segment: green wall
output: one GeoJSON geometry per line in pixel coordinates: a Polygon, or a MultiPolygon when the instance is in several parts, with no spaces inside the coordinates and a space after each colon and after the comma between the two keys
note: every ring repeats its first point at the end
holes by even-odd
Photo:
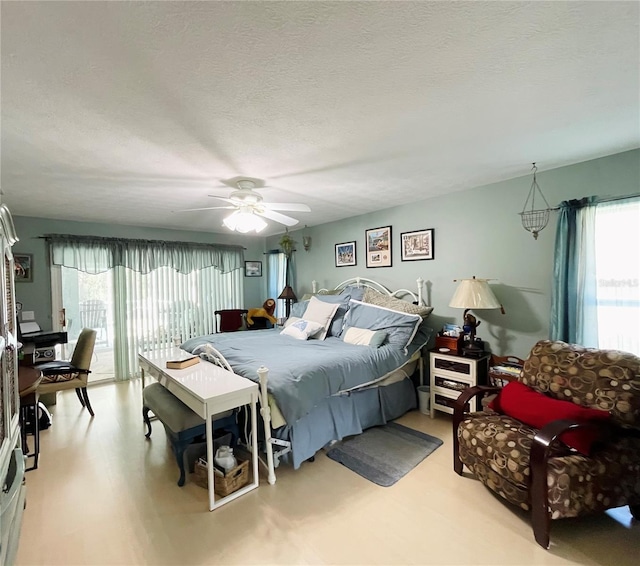
{"type": "MultiPolygon", "coordinates": [[[[525,357],[535,341],[548,337],[550,313],[553,254],[557,212],[553,212],[549,223],[536,240],[521,227],[520,216],[533,177],[527,176],[425,200],[420,198],[420,188],[416,187],[416,203],[292,232],[296,242],[296,292],[298,296],[310,291],[312,279],[322,287],[331,287],[351,277],[360,276],[376,280],[390,288],[415,288],[415,280],[421,276],[425,281],[426,302],[435,308],[430,320],[434,329],[440,329],[445,322],[460,323],[462,312],[448,306],[457,284],[452,280],[474,276],[493,279],[491,286],[506,310],[505,316],[497,310],[476,311],[476,317],[483,322],[478,329],[478,337],[488,341],[493,352],[502,355],[510,354],[525,357]],[[392,225],[392,268],[365,268],[364,233],[366,229],[392,225]],[[407,262],[400,261],[400,233],[429,228],[434,228],[434,260],[407,262]],[[353,240],[357,241],[357,266],[335,268],[334,244],[353,240]],[[301,246],[303,232],[312,236],[312,249],[306,253],[301,246]]],[[[613,196],[637,193],[640,187],[640,149],[540,173],[537,182],[550,205],[555,206],[564,200],[594,195],[613,196]]],[[[278,236],[267,239],[267,248],[277,247],[278,236]]]]}
{"type": "MultiPolygon", "coordinates": [[[[553,253],[557,212],[553,213],[548,226],[541,233],[537,241],[522,228],[519,217],[531,184],[531,175],[424,200],[417,186],[415,203],[292,232],[296,242],[296,293],[299,297],[310,290],[313,279],[322,287],[331,287],[348,278],[358,276],[374,279],[392,289],[401,287],[414,289],[417,277],[425,279],[425,301],[435,309],[430,319],[433,329],[440,329],[445,322],[461,322],[462,311],[447,306],[457,285],[452,280],[474,276],[493,279],[491,286],[506,310],[505,315],[489,310],[474,313],[481,322],[477,335],[489,342],[492,352],[525,357],[536,340],[548,337],[550,311],[553,253]],[[370,269],[365,268],[364,232],[367,228],[392,225],[393,267],[370,269]],[[400,233],[427,228],[434,228],[434,261],[400,262],[400,233]],[[357,240],[357,266],[336,268],[334,261],[335,243],[357,240]],[[308,253],[302,249],[302,233],[312,235],[312,248],[308,253]]],[[[20,241],[13,247],[16,252],[34,254],[34,283],[18,283],[16,295],[26,310],[34,310],[43,329],[51,328],[50,278],[47,269],[45,241],[38,237],[47,233],[65,233],[134,238],[241,244],[246,247],[245,260],[263,260],[263,278],[245,278],[245,307],[260,306],[266,297],[266,266],[264,250],[278,247],[279,235],[265,239],[222,234],[154,229],[20,217],[15,217],[15,222],[20,241]]],[[[594,195],[614,196],[638,193],[640,185],[640,149],[540,173],[537,182],[552,207],[564,200],[594,195]]]]}
{"type": "MultiPolygon", "coordinates": [[[[16,283],[16,293],[17,301],[22,302],[24,310],[35,310],[36,319],[44,331],[52,329],[51,310],[51,284],[48,266],[46,242],[40,237],[45,234],[53,233],[162,240],[244,245],[245,249],[245,260],[264,260],[264,238],[188,231],[182,231],[93,223],[89,223],[16,216],[14,222],[20,241],[15,244],[13,249],[14,253],[29,253],[34,255],[33,282],[16,283]]],[[[237,305],[238,308],[261,306],[266,296],[266,276],[263,262],[263,278],[244,278],[244,305],[237,305]]]]}

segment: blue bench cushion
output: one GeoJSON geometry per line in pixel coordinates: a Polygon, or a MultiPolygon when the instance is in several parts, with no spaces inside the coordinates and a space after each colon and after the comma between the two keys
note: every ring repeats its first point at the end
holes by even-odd
{"type": "Polygon", "coordinates": [[[153,383],[143,389],[143,405],[151,410],[159,420],[175,433],[178,433],[199,426],[204,426],[205,421],[191,409],[159,383],[153,383]]]}
{"type": "MultiPolygon", "coordinates": [[[[145,387],[143,391],[143,406],[149,408],[163,424],[175,433],[185,431],[198,426],[204,427],[205,421],[184,403],[159,383],[156,382],[145,387]]],[[[233,409],[213,416],[213,421],[227,417],[233,414],[233,409]]]]}

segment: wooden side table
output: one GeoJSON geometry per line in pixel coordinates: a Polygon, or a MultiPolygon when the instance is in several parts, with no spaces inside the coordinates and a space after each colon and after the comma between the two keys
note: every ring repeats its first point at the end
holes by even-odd
{"type": "Polygon", "coordinates": [[[33,457],[34,461],[33,465],[25,470],[26,471],[37,469],[39,456],[39,433],[38,410],[39,397],[37,389],[43,377],[41,371],[33,367],[23,366],[18,366],[18,382],[20,401],[20,412],[19,416],[22,446],[23,452],[26,458],[33,457]],[[28,447],[26,425],[27,421],[31,422],[33,427],[34,445],[34,451],[30,453],[28,447]]]}
{"type": "Polygon", "coordinates": [[[500,356],[492,355],[489,364],[489,384],[495,386],[504,387],[508,382],[517,380],[525,361],[515,356],[500,356]]]}

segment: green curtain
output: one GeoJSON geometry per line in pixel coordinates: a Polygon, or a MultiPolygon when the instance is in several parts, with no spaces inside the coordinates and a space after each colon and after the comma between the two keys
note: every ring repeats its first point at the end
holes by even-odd
{"type": "Polygon", "coordinates": [[[127,239],[55,234],[49,234],[45,236],[49,244],[52,264],[76,269],[93,274],[102,273],[117,267],[124,267],[140,273],[149,273],[161,267],[169,267],[181,273],[186,274],[209,267],[213,267],[226,274],[244,266],[244,250],[241,246],[148,240],[127,239]]]}
{"type": "Polygon", "coordinates": [[[556,232],[550,332],[550,338],[597,348],[597,300],[595,266],[595,215],[596,197],[587,197],[579,200],[564,201],[559,206],[560,213],[556,232]]]}

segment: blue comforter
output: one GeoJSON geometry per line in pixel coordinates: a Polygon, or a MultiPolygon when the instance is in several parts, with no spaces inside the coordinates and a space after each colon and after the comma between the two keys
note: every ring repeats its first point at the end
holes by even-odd
{"type": "Polygon", "coordinates": [[[287,423],[292,424],[305,415],[324,398],[377,380],[405,364],[417,350],[426,344],[431,332],[427,327],[420,330],[406,352],[388,343],[378,348],[348,344],[335,337],[329,337],[324,340],[299,340],[280,334],[280,329],[215,334],[189,339],[181,347],[190,353],[198,346],[209,343],[222,353],[236,373],[253,381],[258,381],[257,370],[262,365],[268,368],[268,390],[274,397],[287,423]]]}

